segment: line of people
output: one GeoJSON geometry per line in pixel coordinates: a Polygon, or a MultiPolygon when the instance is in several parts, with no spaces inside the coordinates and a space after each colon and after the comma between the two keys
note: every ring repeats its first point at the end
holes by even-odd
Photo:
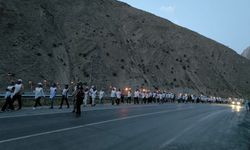
{"type": "MultiPolygon", "coordinates": [[[[110,101],[112,105],[118,105],[124,103],[130,104],[132,103],[137,104],[158,103],[160,104],[169,102],[171,103],[175,102],[182,103],[229,103],[229,101],[220,97],[210,97],[202,95],[198,96],[185,94],[179,94],[177,95],[173,93],[159,90],[151,91],[143,89],[136,89],[132,94],[132,90],[127,88],[125,90],[117,89],[113,87],[110,93],[110,101]]],[[[87,86],[83,87],[83,85],[80,81],[73,89],[73,93],[72,94],[74,107],[72,112],[77,112],[79,115],[79,104],[85,107],[89,104],[93,107],[96,105],[96,99],[99,98],[99,103],[104,105],[104,98],[106,98],[104,90],[97,91],[96,87],[92,85],[90,89],[87,86]],[[81,99],[79,95],[83,96],[81,99]]],[[[6,111],[5,109],[14,110],[14,106],[13,104],[16,100],[18,102],[18,106],[17,110],[20,110],[22,107],[22,94],[24,89],[22,81],[23,80],[19,79],[15,82],[17,83],[13,82],[6,88],[5,102],[1,110],[6,111]]],[[[38,83],[34,91],[35,98],[33,109],[37,109],[37,106],[41,106],[41,99],[45,98],[45,94],[42,83],[38,83]]],[[[62,91],[61,96],[61,102],[58,108],[62,109],[64,101],[69,109],[70,106],[69,101],[69,85],[66,84],[62,91]]],[[[50,87],[49,91],[50,109],[54,109],[54,102],[56,98],[58,89],[55,83],[50,87]]]]}

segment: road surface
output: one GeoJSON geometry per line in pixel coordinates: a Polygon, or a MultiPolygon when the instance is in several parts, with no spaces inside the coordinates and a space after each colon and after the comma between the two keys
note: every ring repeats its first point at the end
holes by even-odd
{"type": "Polygon", "coordinates": [[[82,116],[77,118],[72,114],[70,109],[64,109],[60,110],[56,109],[52,110],[45,108],[34,110],[28,108],[15,112],[0,113],[0,150],[12,150],[16,149],[27,150],[98,150],[187,150],[250,150],[250,113],[245,112],[244,108],[238,108],[227,105],[205,104],[166,104],[162,105],[154,104],[150,105],[144,105],[98,106],[94,108],[83,108],[82,116]]]}

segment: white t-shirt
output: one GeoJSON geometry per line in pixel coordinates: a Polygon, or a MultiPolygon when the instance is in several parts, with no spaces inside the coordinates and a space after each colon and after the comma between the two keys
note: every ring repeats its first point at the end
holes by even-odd
{"type": "Polygon", "coordinates": [[[64,96],[68,97],[68,93],[69,89],[63,89],[62,94],[64,96]]]}
{"type": "Polygon", "coordinates": [[[11,99],[13,97],[13,93],[11,93],[13,86],[9,86],[7,87],[8,91],[6,91],[5,98],[5,99],[11,96],[11,99]]]}
{"type": "Polygon", "coordinates": [[[117,91],[116,94],[116,96],[119,100],[121,97],[121,91],[117,91]]]}
{"type": "Polygon", "coordinates": [[[139,91],[135,91],[134,93],[134,97],[137,98],[139,98],[139,93],[140,95],[139,91]]]}
{"type": "Polygon", "coordinates": [[[111,96],[112,98],[116,97],[116,90],[112,90],[111,92],[111,96]]]}
{"type": "Polygon", "coordinates": [[[54,98],[56,96],[56,92],[57,88],[55,87],[51,87],[50,90],[50,99],[54,98]]]}
{"type": "Polygon", "coordinates": [[[91,96],[94,100],[96,98],[97,90],[93,90],[91,94],[91,96]]]}
{"type": "Polygon", "coordinates": [[[129,90],[128,93],[127,97],[129,97],[129,99],[132,95],[132,94],[129,90]]]}
{"type": "Polygon", "coordinates": [[[104,95],[104,91],[101,90],[99,93],[99,98],[102,99],[104,95]]]}
{"type": "Polygon", "coordinates": [[[85,91],[84,94],[84,100],[87,100],[88,99],[88,95],[89,91],[85,91]]]}
{"type": "Polygon", "coordinates": [[[36,87],[34,93],[35,91],[35,99],[39,98],[40,97],[45,97],[45,95],[43,89],[44,88],[38,87],[36,87]]]}
{"type": "Polygon", "coordinates": [[[22,84],[15,84],[14,88],[15,86],[14,95],[20,92],[22,87],[22,84]]]}

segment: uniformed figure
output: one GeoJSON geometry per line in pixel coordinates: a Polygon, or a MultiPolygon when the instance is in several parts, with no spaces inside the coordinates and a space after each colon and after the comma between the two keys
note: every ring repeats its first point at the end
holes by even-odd
{"type": "Polygon", "coordinates": [[[36,86],[34,93],[35,91],[35,103],[33,109],[36,109],[37,105],[41,106],[41,105],[40,101],[42,97],[46,97],[45,96],[42,86],[42,83],[38,83],[37,88],[36,86]]]}
{"type": "Polygon", "coordinates": [[[12,100],[13,104],[16,99],[18,102],[18,104],[19,106],[17,110],[20,110],[22,107],[22,99],[21,101],[22,97],[22,93],[24,88],[23,87],[22,80],[20,79],[18,79],[17,82],[14,87],[15,87],[14,93],[13,96],[14,94],[13,98],[13,102],[12,100]]]}
{"type": "Polygon", "coordinates": [[[110,95],[112,104],[113,106],[116,98],[116,88],[112,88],[111,95],[111,97],[110,95]]]}
{"type": "Polygon", "coordinates": [[[68,95],[69,90],[69,86],[67,85],[65,85],[65,87],[62,92],[62,96],[61,103],[59,109],[61,109],[64,101],[64,99],[67,105],[67,108],[69,108],[68,95]]]}
{"type": "Polygon", "coordinates": [[[103,104],[105,102],[103,100],[104,96],[104,92],[105,91],[101,90],[99,92],[99,98],[100,104],[103,104]]]}
{"type": "Polygon", "coordinates": [[[53,104],[56,96],[57,88],[55,82],[50,88],[50,97],[49,97],[51,102],[51,106],[50,109],[53,109],[53,104]]]}
{"type": "Polygon", "coordinates": [[[93,105],[92,104],[92,95],[94,86],[92,84],[91,88],[90,88],[88,93],[89,97],[88,100],[89,98],[89,104],[93,105]]]}
{"type": "Polygon", "coordinates": [[[128,90],[127,99],[127,103],[131,104],[129,103],[131,103],[132,91],[130,90],[128,90]]]}
{"type": "Polygon", "coordinates": [[[139,104],[139,93],[140,95],[138,88],[134,93],[134,104],[139,104]]]}
{"type": "Polygon", "coordinates": [[[121,101],[121,90],[119,89],[116,93],[116,104],[119,105],[121,101]]]}
{"type": "Polygon", "coordinates": [[[84,91],[84,93],[83,106],[86,107],[87,106],[88,98],[89,91],[87,86],[84,91]]]}
{"type": "Polygon", "coordinates": [[[92,102],[91,105],[93,107],[96,105],[95,100],[97,95],[97,91],[95,87],[93,87],[93,89],[91,93],[92,102]]]}
{"type": "Polygon", "coordinates": [[[14,110],[13,102],[12,101],[15,87],[14,86],[14,82],[6,88],[5,101],[5,102],[1,110],[1,111],[5,111],[7,109],[14,110]]]}

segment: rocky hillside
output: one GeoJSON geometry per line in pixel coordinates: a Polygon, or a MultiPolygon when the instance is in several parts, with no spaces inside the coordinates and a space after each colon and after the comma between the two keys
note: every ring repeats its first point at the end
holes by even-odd
{"type": "Polygon", "coordinates": [[[250,47],[249,47],[245,49],[241,55],[246,58],[249,59],[250,59],[250,47]]]}
{"type": "Polygon", "coordinates": [[[194,32],[176,25],[169,21],[143,11],[133,8],[126,4],[113,0],[0,0],[0,48],[1,52],[0,59],[0,86],[4,89],[8,80],[7,72],[15,74],[14,78],[22,78],[27,86],[29,81],[37,82],[45,80],[49,82],[55,81],[61,84],[70,82],[80,80],[89,85],[95,85],[99,88],[103,88],[107,89],[112,85],[122,88],[126,86],[130,86],[134,88],[138,86],[174,89],[180,88],[191,89],[198,92],[206,94],[225,96],[237,96],[241,95],[246,96],[250,96],[250,62],[237,54],[232,50],[227,47],[194,32]]]}

